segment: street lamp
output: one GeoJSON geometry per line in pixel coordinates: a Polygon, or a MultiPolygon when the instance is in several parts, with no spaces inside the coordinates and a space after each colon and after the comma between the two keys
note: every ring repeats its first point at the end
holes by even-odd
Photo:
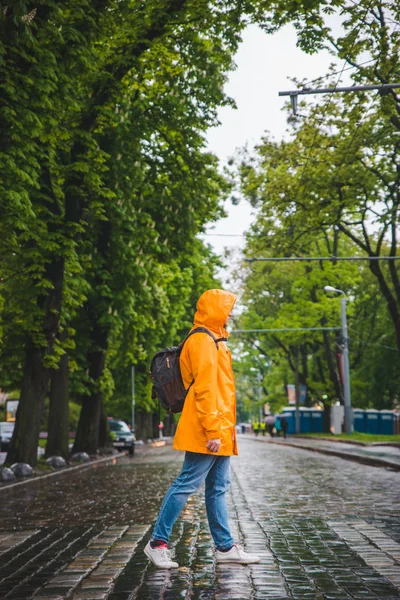
{"type": "Polygon", "coordinates": [[[261,405],[262,403],[262,375],[260,371],[257,373],[258,391],[259,411],[259,422],[261,423],[263,419],[262,418],[263,410],[261,405]]]}
{"type": "Polygon", "coordinates": [[[131,368],[131,394],[132,398],[131,405],[131,429],[134,435],[135,431],[135,379],[135,368],[133,365],[131,368]]]}
{"type": "Polygon", "coordinates": [[[346,296],[345,292],[341,290],[328,285],[324,287],[325,292],[332,292],[342,294],[341,301],[341,321],[342,327],[343,349],[343,369],[344,397],[345,419],[345,433],[349,434],[353,432],[351,399],[350,376],[348,342],[347,315],[346,314],[346,296]]]}

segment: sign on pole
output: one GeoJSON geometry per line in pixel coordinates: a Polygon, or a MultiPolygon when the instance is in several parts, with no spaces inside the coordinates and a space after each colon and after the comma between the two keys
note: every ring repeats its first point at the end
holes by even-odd
{"type": "MultiPolygon", "coordinates": [[[[291,405],[295,405],[296,403],[296,398],[295,385],[293,384],[288,384],[287,386],[288,400],[288,404],[291,405]]],[[[301,404],[305,404],[307,393],[307,386],[301,383],[300,388],[300,402],[301,404]]]]}
{"type": "Polygon", "coordinates": [[[7,400],[6,403],[6,421],[9,422],[15,422],[16,418],[16,415],[19,402],[18,400],[7,400]]]}

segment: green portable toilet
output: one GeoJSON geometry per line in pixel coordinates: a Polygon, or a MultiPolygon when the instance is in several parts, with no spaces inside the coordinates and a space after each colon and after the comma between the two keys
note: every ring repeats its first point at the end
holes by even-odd
{"type": "Polygon", "coordinates": [[[387,410],[380,410],[379,429],[379,434],[392,435],[394,434],[394,427],[395,415],[393,411],[387,410]]]}
{"type": "Polygon", "coordinates": [[[380,412],[375,409],[368,409],[365,411],[366,427],[366,433],[375,434],[379,434],[379,428],[380,412]]]}
{"type": "Polygon", "coordinates": [[[354,431],[362,433],[366,433],[366,421],[365,410],[363,409],[353,409],[353,417],[354,431]]]}

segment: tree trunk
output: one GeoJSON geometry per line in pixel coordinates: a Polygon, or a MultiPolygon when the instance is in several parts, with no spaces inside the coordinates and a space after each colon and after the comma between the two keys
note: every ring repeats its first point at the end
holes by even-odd
{"type": "Polygon", "coordinates": [[[60,257],[46,264],[45,277],[51,282],[53,287],[49,292],[38,297],[37,301],[38,305],[43,312],[43,321],[39,324],[46,341],[46,346],[36,346],[30,338],[26,344],[24,369],[22,377],[20,399],[17,413],[15,430],[7,457],[7,463],[20,462],[25,462],[33,466],[37,464],[37,450],[44,403],[48,392],[50,373],[49,368],[44,366],[43,361],[45,355],[51,355],[58,332],[61,307],[64,276],[64,258],[60,257]]]}
{"type": "Polygon", "coordinates": [[[68,354],[65,354],[61,357],[59,369],[51,369],[50,403],[49,407],[48,436],[46,448],[46,457],[53,456],[61,456],[67,459],[69,454],[69,449],[68,445],[69,439],[69,407],[68,370],[68,354]]]}
{"type": "Polygon", "coordinates": [[[87,361],[88,365],[89,376],[91,383],[91,393],[83,398],[81,411],[74,445],[73,452],[86,452],[90,454],[95,454],[99,446],[100,436],[100,422],[102,410],[104,411],[101,387],[101,381],[104,370],[108,339],[108,328],[99,324],[99,316],[98,312],[89,299],[87,306],[90,321],[92,326],[91,333],[92,342],[91,343],[92,350],[89,352],[87,361]]]}
{"type": "Polygon", "coordinates": [[[335,366],[335,362],[333,359],[332,353],[330,345],[329,334],[327,331],[323,331],[324,346],[325,350],[325,354],[327,361],[330,377],[335,389],[335,394],[342,404],[344,403],[344,399],[342,387],[340,377],[337,370],[335,366]]]}
{"type": "Polygon", "coordinates": [[[7,457],[7,463],[25,462],[34,467],[37,463],[37,450],[44,404],[48,391],[50,372],[49,368],[44,366],[43,359],[45,355],[51,355],[59,326],[59,320],[61,307],[64,272],[64,259],[59,257],[46,264],[45,273],[46,279],[52,283],[53,287],[48,293],[40,295],[37,299],[37,304],[43,312],[43,319],[39,326],[46,340],[46,346],[36,346],[32,339],[28,339],[25,349],[25,361],[21,384],[21,390],[14,434],[12,439],[7,457]]]}
{"type": "Polygon", "coordinates": [[[330,420],[331,406],[327,404],[324,404],[323,417],[323,432],[326,433],[330,433],[330,420]]]}
{"type": "Polygon", "coordinates": [[[100,418],[101,392],[96,392],[84,398],[83,401],[73,449],[73,453],[78,452],[86,452],[89,454],[95,454],[98,447],[100,418]]]}
{"type": "Polygon", "coordinates": [[[101,397],[100,419],[99,428],[99,447],[102,448],[111,447],[111,441],[109,435],[109,430],[106,412],[105,413],[104,401],[101,397]]]}
{"type": "Polygon", "coordinates": [[[154,437],[153,413],[147,412],[137,411],[136,416],[136,435],[137,439],[141,439],[145,441],[154,437]]]}
{"type": "MultiPolygon", "coordinates": [[[[393,294],[377,261],[371,261],[369,266],[371,271],[377,279],[381,291],[386,301],[387,307],[393,323],[396,337],[396,344],[399,351],[400,351],[400,307],[394,294],[393,294]]],[[[399,295],[399,290],[396,288],[396,294],[399,295]]]]}
{"type": "Polygon", "coordinates": [[[6,460],[6,464],[12,464],[16,462],[24,462],[34,466],[37,464],[37,451],[42,415],[45,401],[47,394],[50,374],[48,369],[44,367],[42,361],[44,352],[43,349],[35,348],[33,344],[29,343],[26,349],[25,362],[22,383],[16,420],[15,428],[6,460]]]}

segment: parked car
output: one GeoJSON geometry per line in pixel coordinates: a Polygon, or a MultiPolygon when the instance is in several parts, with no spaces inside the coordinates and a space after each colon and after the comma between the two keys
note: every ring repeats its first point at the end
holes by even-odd
{"type": "Polygon", "coordinates": [[[15,425],[15,422],[0,422],[0,451],[8,451],[10,443],[13,433],[15,425]]]}
{"type": "Polygon", "coordinates": [[[135,443],[136,439],[134,433],[124,421],[112,418],[108,418],[108,423],[111,434],[113,434],[113,446],[120,451],[127,449],[130,455],[133,456],[135,451],[135,443]]]}

